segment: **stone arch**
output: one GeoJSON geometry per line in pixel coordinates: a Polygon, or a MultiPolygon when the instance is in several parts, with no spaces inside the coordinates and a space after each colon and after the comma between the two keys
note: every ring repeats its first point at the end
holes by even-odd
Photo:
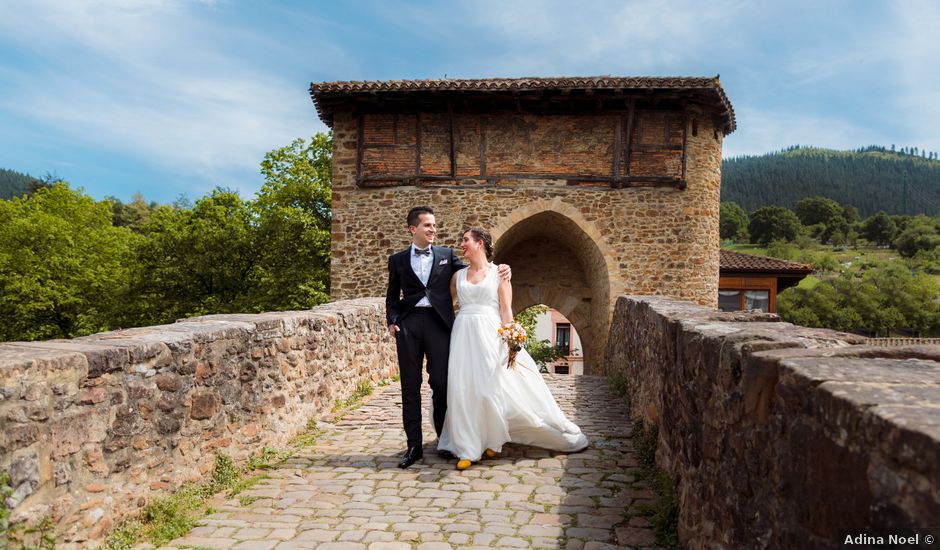
{"type": "Polygon", "coordinates": [[[517,313],[532,305],[545,304],[558,310],[570,320],[582,338],[585,374],[602,374],[604,369],[600,363],[605,349],[611,309],[611,296],[614,285],[611,274],[617,272],[611,264],[613,257],[604,238],[592,223],[584,218],[578,209],[560,200],[545,200],[532,203],[513,211],[493,227],[492,232],[495,244],[495,262],[511,264],[513,271],[513,312],[517,313]]]}

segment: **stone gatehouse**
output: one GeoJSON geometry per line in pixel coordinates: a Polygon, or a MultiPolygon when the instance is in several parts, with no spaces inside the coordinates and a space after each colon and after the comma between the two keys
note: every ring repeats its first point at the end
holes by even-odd
{"type": "Polygon", "coordinates": [[[310,92],[321,119],[334,130],[331,295],[335,299],[385,295],[388,256],[408,245],[405,215],[413,205],[430,204],[437,210],[440,244],[454,247],[463,229],[476,224],[488,228],[494,236],[497,261],[513,265],[514,312],[539,303],[553,307],[570,319],[583,338],[586,373],[598,372],[616,298],[621,295],[665,295],[715,306],[719,274],[719,201],[722,139],[736,128],[733,109],[717,78],[663,78],[591,77],[312,83],[310,92]]]}

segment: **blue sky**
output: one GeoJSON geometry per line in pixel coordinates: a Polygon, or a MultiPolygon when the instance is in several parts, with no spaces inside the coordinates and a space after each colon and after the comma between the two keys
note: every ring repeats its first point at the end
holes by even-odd
{"type": "Polygon", "coordinates": [[[307,94],[310,81],[584,75],[720,76],[737,114],[738,130],[725,141],[724,156],[764,153],[796,143],[850,149],[870,143],[940,150],[940,2],[917,0],[902,2],[619,1],[485,0],[462,2],[324,2],[137,0],[0,0],[0,166],[39,176],[53,172],[96,198],[112,195],[127,201],[138,190],[149,200],[169,203],[182,193],[195,200],[217,186],[233,188],[250,198],[261,185],[258,165],[266,151],[325,130],[307,94]]]}

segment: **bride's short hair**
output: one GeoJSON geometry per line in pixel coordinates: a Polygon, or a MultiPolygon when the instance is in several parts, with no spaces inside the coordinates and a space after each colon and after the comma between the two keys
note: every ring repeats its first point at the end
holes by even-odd
{"type": "Polygon", "coordinates": [[[471,227],[464,232],[464,234],[469,233],[475,241],[481,241],[484,243],[484,247],[487,259],[491,259],[493,254],[493,243],[491,234],[486,230],[480,227],[471,227]]]}

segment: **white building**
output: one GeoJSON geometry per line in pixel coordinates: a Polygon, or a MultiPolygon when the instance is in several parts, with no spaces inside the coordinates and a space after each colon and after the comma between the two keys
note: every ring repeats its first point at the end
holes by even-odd
{"type": "Polygon", "coordinates": [[[537,317],[535,335],[538,341],[547,340],[554,346],[560,346],[567,351],[566,356],[546,366],[551,374],[560,374],[583,375],[583,350],[579,336],[570,321],[559,312],[553,309],[549,308],[547,312],[537,317]]]}

